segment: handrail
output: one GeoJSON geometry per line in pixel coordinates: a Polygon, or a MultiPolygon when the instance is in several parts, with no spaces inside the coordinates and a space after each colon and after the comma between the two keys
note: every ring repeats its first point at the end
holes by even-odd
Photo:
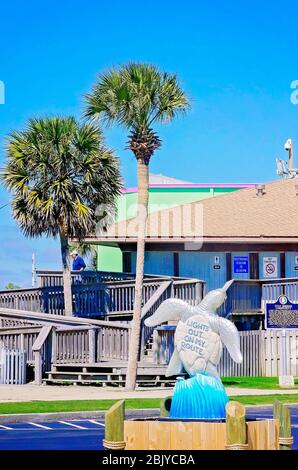
{"type": "Polygon", "coordinates": [[[96,320],[84,318],[80,318],[68,316],[50,315],[42,313],[33,312],[13,309],[0,308],[0,317],[3,316],[13,318],[22,318],[22,320],[27,321],[34,322],[47,325],[52,324],[53,326],[66,325],[82,325],[107,326],[111,326],[117,328],[125,328],[129,329],[131,327],[128,325],[124,325],[114,322],[100,320],[96,320]]]}
{"type": "Polygon", "coordinates": [[[168,287],[172,285],[172,281],[168,281],[161,284],[160,286],[154,293],[143,307],[142,310],[141,315],[141,319],[145,318],[145,317],[149,311],[154,305],[160,299],[163,294],[168,288],[168,287]]]}
{"type": "Polygon", "coordinates": [[[145,347],[147,343],[153,332],[154,328],[145,326],[145,322],[146,318],[147,318],[153,314],[153,309],[156,304],[161,304],[163,300],[165,300],[164,296],[166,292],[169,288],[172,290],[173,281],[169,281],[161,284],[159,287],[142,308],[141,317],[141,336],[140,349],[139,353],[141,359],[144,355],[145,351],[145,347]]]}
{"type": "Polygon", "coordinates": [[[39,335],[34,343],[32,347],[32,351],[36,352],[40,352],[45,342],[52,330],[52,326],[43,326],[41,330],[39,335]]]}
{"type": "Polygon", "coordinates": [[[28,326],[24,326],[22,327],[18,326],[16,327],[2,327],[0,330],[0,336],[2,336],[8,334],[15,334],[20,333],[18,334],[34,333],[39,332],[41,328],[41,326],[30,327],[28,326]]]}

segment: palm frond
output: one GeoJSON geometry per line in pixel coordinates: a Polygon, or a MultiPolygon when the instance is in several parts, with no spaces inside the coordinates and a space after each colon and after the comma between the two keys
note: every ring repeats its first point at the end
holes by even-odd
{"type": "Polygon", "coordinates": [[[6,163],[1,172],[1,179],[13,196],[12,208],[14,217],[25,235],[32,237],[37,237],[45,234],[49,236],[57,236],[63,224],[63,229],[67,228],[67,236],[81,239],[95,231],[97,222],[96,211],[99,204],[107,204],[115,206],[116,200],[122,189],[122,181],[118,160],[110,149],[105,146],[101,132],[96,125],[87,123],[80,125],[73,117],[63,118],[30,119],[23,131],[13,132],[8,138],[6,148],[6,163]]]}

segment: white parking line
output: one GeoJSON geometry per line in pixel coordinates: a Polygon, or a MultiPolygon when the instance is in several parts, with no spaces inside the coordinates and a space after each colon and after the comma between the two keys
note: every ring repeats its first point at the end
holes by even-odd
{"type": "Polygon", "coordinates": [[[75,428],[83,430],[87,430],[88,428],[74,424],[69,422],[59,421],[59,423],[66,425],[71,426],[75,428]]]}
{"type": "Polygon", "coordinates": [[[3,425],[0,425],[0,429],[7,430],[12,430],[14,429],[3,425]]]}
{"type": "Polygon", "coordinates": [[[105,424],[98,422],[94,420],[88,420],[89,422],[100,426],[105,427],[105,424]]]}
{"type": "Polygon", "coordinates": [[[27,423],[33,426],[35,426],[42,429],[48,430],[52,430],[52,428],[36,423],[30,422],[27,423]]]}

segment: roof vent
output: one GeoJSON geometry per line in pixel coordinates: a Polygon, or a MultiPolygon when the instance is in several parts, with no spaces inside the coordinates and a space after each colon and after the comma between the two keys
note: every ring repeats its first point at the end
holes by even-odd
{"type": "Polygon", "coordinates": [[[264,196],[266,193],[265,189],[265,185],[263,184],[257,184],[256,187],[256,195],[259,197],[264,196]]]}

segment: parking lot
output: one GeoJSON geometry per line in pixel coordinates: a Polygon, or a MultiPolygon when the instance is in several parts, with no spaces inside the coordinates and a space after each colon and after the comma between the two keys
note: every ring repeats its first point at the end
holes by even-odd
{"type": "MultiPolygon", "coordinates": [[[[6,423],[0,425],[0,450],[103,450],[102,443],[105,428],[103,420],[80,420],[66,421],[62,420],[53,422],[42,422],[6,423]]],[[[261,419],[262,418],[272,418],[272,408],[264,407],[248,408],[247,418],[261,419]]],[[[293,449],[298,451],[298,406],[291,407],[292,421],[292,434],[294,437],[294,444],[293,449]]]]}
{"type": "Polygon", "coordinates": [[[33,422],[19,423],[7,423],[0,425],[0,450],[98,450],[103,449],[102,445],[102,441],[104,434],[104,424],[102,421],[90,420],[78,420],[74,421],[62,421],[34,423],[33,422]]]}

